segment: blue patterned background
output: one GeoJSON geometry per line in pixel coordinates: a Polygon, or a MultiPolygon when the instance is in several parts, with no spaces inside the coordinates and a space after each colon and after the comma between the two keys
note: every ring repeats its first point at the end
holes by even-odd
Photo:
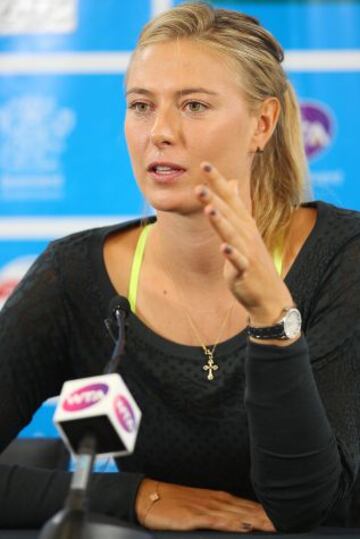
{"type": "MultiPolygon", "coordinates": [[[[12,19],[0,21],[0,308],[9,292],[34,257],[41,252],[49,240],[75,230],[108,220],[117,220],[143,213],[143,201],[133,179],[123,134],[124,101],[123,97],[124,67],[143,24],[163,8],[180,2],[153,0],[134,0],[130,3],[117,0],[49,0],[46,20],[54,19],[54,28],[41,30],[31,9],[18,21],[15,11],[26,4],[21,0],[5,0],[13,11],[12,19]],[[69,26],[67,30],[55,29],[58,20],[69,26]],[[48,65],[37,69],[39,59],[48,65]]],[[[324,1],[266,2],[216,1],[214,5],[240,10],[257,17],[280,41],[287,52],[286,59],[289,78],[294,84],[302,105],[314,107],[317,117],[323,120],[307,122],[305,134],[309,143],[319,145],[309,161],[314,196],[342,206],[360,209],[360,197],[357,164],[358,145],[357,128],[360,123],[360,110],[357,104],[360,93],[360,5],[357,1],[328,2],[324,1]]],[[[55,436],[56,432],[51,422],[54,402],[43,405],[21,436],[55,436]]]]}

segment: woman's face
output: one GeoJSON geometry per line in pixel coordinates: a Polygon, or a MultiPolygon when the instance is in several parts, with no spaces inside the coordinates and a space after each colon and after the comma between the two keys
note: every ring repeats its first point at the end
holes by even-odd
{"type": "Polygon", "coordinates": [[[127,89],[127,110],[125,124],[125,134],[135,176],[141,190],[151,205],[158,210],[186,213],[203,211],[194,194],[194,186],[204,181],[200,168],[200,162],[209,161],[228,179],[239,179],[239,193],[249,202],[249,183],[252,152],[256,150],[255,132],[258,128],[258,121],[250,112],[235,77],[222,57],[210,48],[190,40],[181,40],[150,45],[136,54],[128,74],[127,89]]]}

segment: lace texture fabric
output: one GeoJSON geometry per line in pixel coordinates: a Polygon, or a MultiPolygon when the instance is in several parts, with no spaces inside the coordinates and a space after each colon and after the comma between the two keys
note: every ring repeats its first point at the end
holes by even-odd
{"type": "MultiPolygon", "coordinates": [[[[139,482],[145,477],[197,487],[224,490],[248,498],[261,500],[279,530],[304,530],[334,517],[339,506],[348,496],[359,464],[360,416],[359,388],[360,374],[359,343],[360,331],[360,214],[319,202],[309,204],[318,208],[318,221],[286,278],[286,282],[304,318],[304,337],[286,350],[270,346],[248,345],[245,332],[217,345],[216,359],[221,367],[211,384],[202,371],[204,356],[201,348],[174,343],[157,335],[131,312],[128,321],[126,355],[120,367],[120,372],[144,413],[134,454],[118,460],[122,472],[111,477],[100,473],[93,479],[90,491],[92,509],[135,521],[134,500],[139,482]]],[[[0,450],[31,420],[33,414],[45,399],[58,394],[65,379],[100,374],[111,354],[113,343],[104,326],[110,300],[116,294],[106,273],[102,256],[104,239],[112,232],[138,225],[140,220],[79,233],[52,243],[34,264],[0,313],[0,450]]],[[[69,481],[68,473],[0,468],[0,525],[37,526],[61,507],[69,481]],[[36,479],[39,496],[28,495],[36,479]]]]}

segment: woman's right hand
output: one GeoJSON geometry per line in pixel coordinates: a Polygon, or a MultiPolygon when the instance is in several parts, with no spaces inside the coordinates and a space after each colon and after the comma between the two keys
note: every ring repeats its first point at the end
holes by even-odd
{"type": "Polygon", "coordinates": [[[255,530],[272,532],[276,531],[261,505],[253,501],[237,497],[225,492],[206,489],[195,488],[154,481],[150,479],[144,479],[140,485],[137,495],[135,509],[139,523],[148,529],[159,530],[188,531],[198,529],[204,529],[234,532],[248,532],[255,530]]]}

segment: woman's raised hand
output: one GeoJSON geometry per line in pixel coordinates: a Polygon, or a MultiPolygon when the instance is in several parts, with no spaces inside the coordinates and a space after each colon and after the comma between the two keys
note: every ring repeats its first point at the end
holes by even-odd
{"type": "Polygon", "coordinates": [[[237,180],[226,180],[215,167],[208,163],[202,163],[201,168],[205,183],[196,186],[195,193],[202,204],[212,226],[222,240],[221,249],[226,259],[224,267],[224,276],[233,294],[249,313],[253,325],[271,325],[276,322],[283,309],[292,305],[293,301],[290,292],[277,272],[270,254],[264,243],[253,218],[240,197],[237,187],[237,180]]]}
{"type": "Polygon", "coordinates": [[[188,531],[198,529],[204,529],[234,532],[248,532],[255,530],[272,532],[276,530],[259,503],[234,496],[225,492],[195,488],[154,481],[150,479],[144,479],[140,485],[137,495],[135,508],[138,520],[144,527],[156,530],[188,531]],[[151,497],[154,493],[158,494],[154,502],[151,497]]]}

